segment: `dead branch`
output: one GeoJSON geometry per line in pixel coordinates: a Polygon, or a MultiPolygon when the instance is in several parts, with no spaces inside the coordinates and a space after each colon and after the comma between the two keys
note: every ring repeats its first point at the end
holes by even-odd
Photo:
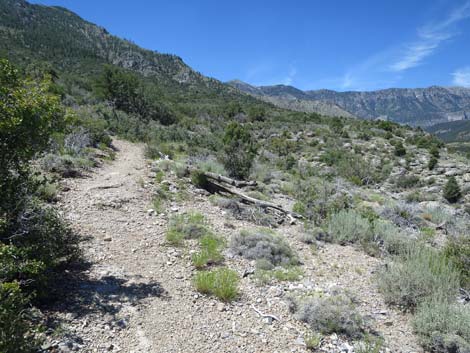
{"type": "Polygon", "coordinates": [[[254,181],[241,181],[233,179],[217,174],[209,172],[202,172],[203,175],[211,179],[219,182],[223,182],[230,185],[237,187],[252,186],[256,186],[258,182],[254,181]]]}
{"type": "Polygon", "coordinates": [[[273,320],[280,321],[280,319],[274,315],[269,314],[265,314],[263,313],[253,305],[252,304],[252,309],[259,315],[264,318],[271,318],[273,320]]]}
{"type": "Polygon", "coordinates": [[[292,225],[293,221],[293,218],[301,219],[304,217],[297,213],[290,211],[286,210],[280,206],[270,202],[260,200],[246,195],[238,191],[233,189],[211,181],[207,181],[213,186],[213,189],[219,192],[223,192],[228,193],[235,196],[248,203],[253,204],[261,208],[271,208],[279,211],[286,215],[290,218],[292,225]]]}

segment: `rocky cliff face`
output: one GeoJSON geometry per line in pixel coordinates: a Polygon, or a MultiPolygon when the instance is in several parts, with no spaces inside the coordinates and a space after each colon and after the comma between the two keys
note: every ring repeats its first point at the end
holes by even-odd
{"type": "Polygon", "coordinates": [[[427,88],[409,89],[400,89],[394,88],[383,90],[367,92],[339,92],[328,90],[302,91],[290,86],[279,85],[275,86],[254,87],[239,81],[231,81],[231,85],[245,92],[259,97],[283,107],[303,111],[315,111],[322,114],[338,116],[354,116],[365,119],[385,119],[414,126],[429,126],[450,121],[464,120],[470,117],[470,89],[458,87],[439,87],[435,86],[427,88]]]}

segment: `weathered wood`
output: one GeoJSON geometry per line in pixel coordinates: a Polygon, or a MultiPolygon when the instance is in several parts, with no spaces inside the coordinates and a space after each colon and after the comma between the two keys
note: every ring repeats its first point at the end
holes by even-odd
{"type": "Polygon", "coordinates": [[[223,182],[230,185],[238,187],[251,186],[256,186],[258,182],[254,181],[241,181],[233,179],[223,176],[219,174],[209,172],[205,172],[199,171],[206,177],[219,182],[223,182]]]}
{"type": "Polygon", "coordinates": [[[304,217],[297,213],[290,211],[286,210],[280,206],[270,202],[260,200],[246,195],[238,191],[228,187],[219,184],[212,181],[208,181],[214,186],[214,189],[231,194],[238,197],[242,200],[246,202],[250,203],[262,208],[271,208],[279,211],[285,214],[291,219],[291,223],[293,223],[293,218],[301,219],[304,217]]]}

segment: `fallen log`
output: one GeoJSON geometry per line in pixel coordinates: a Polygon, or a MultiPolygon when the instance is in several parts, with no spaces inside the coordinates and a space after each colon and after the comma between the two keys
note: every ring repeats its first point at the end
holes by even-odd
{"type": "Polygon", "coordinates": [[[292,224],[295,221],[294,218],[302,220],[303,216],[299,214],[285,209],[280,206],[273,203],[253,198],[238,191],[228,187],[224,186],[213,181],[206,181],[211,185],[211,189],[220,192],[224,192],[236,196],[242,200],[248,203],[253,204],[259,207],[264,208],[271,208],[279,211],[286,215],[290,220],[292,224]]]}
{"type": "Polygon", "coordinates": [[[254,181],[241,181],[233,179],[223,176],[222,175],[209,172],[201,172],[202,174],[208,178],[219,182],[223,182],[230,185],[237,187],[252,186],[256,186],[258,182],[254,181]]]}

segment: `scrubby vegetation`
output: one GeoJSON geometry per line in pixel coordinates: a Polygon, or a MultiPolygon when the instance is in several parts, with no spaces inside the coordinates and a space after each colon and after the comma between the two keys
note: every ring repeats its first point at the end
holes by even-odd
{"type": "Polygon", "coordinates": [[[456,296],[459,286],[459,275],[454,266],[448,262],[446,258],[434,249],[418,245],[414,245],[401,255],[400,259],[389,264],[379,277],[380,288],[386,300],[390,303],[399,305],[406,309],[413,309],[432,295],[436,295],[449,300],[456,296]]]}
{"type": "Polygon", "coordinates": [[[202,293],[216,296],[219,299],[223,301],[231,301],[237,298],[238,294],[238,287],[239,277],[235,271],[225,268],[219,268],[211,271],[201,271],[197,273],[194,278],[194,283],[197,290],[202,293]]]}
{"type": "Polygon", "coordinates": [[[266,229],[258,229],[254,230],[245,230],[234,236],[231,240],[230,246],[234,253],[250,260],[258,260],[258,261],[264,269],[271,269],[279,265],[284,266],[297,265],[299,261],[297,257],[286,241],[282,239],[282,237],[266,229]]]}
{"type": "Polygon", "coordinates": [[[334,295],[330,296],[305,298],[301,299],[294,299],[290,308],[298,319],[308,324],[314,332],[319,332],[323,334],[328,334],[335,333],[344,335],[348,337],[357,339],[363,336],[364,332],[364,320],[357,312],[351,299],[345,295],[334,295]]]}
{"type": "Polygon", "coordinates": [[[166,239],[170,244],[175,245],[181,245],[184,239],[196,239],[211,233],[207,227],[206,222],[203,215],[197,212],[191,212],[173,216],[170,220],[168,229],[166,235],[166,239]]]}
{"type": "Polygon", "coordinates": [[[20,73],[5,60],[0,60],[0,225],[0,351],[5,352],[33,352],[37,343],[33,334],[38,328],[32,317],[29,304],[52,299],[57,280],[63,273],[64,267],[79,256],[78,239],[55,210],[42,202],[38,196],[44,194],[45,181],[34,177],[35,173],[29,164],[31,160],[47,148],[53,134],[63,131],[66,127],[65,111],[60,104],[59,98],[51,93],[52,82],[47,78],[37,82],[21,77],[20,73]]]}
{"type": "MultiPolygon", "coordinates": [[[[386,264],[376,277],[384,297],[390,305],[413,312],[415,329],[426,349],[447,353],[469,350],[468,307],[458,302],[459,288],[469,291],[468,183],[466,179],[468,160],[462,155],[455,155],[436,138],[422,131],[389,122],[329,117],[277,108],[192,71],[177,57],[146,51],[97,29],[99,35],[79,30],[81,21],[58,10],[51,17],[43,7],[31,20],[36,32],[24,31],[20,21],[8,23],[21,38],[22,46],[13,45],[7,32],[0,31],[2,53],[21,65],[18,71],[6,60],[0,63],[0,352],[34,352],[38,327],[31,308],[37,303],[50,301],[56,291],[54,287],[67,265],[79,257],[78,239],[49,203],[56,200],[61,178],[74,177],[114,156],[111,135],[145,143],[147,158],[159,160],[153,164],[154,180],[153,211],[169,218],[166,240],[171,245],[191,244],[198,250],[190,257],[197,271],[193,280],[197,291],[228,301],[238,298],[239,275],[222,266],[225,245],[221,234],[214,234],[203,214],[196,212],[173,214],[172,204],[188,198],[192,185],[208,190],[203,171],[257,182],[256,187],[246,187],[245,195],[278,204],[301,215],[306,229],[300,240],[311,246],[331,241],[344,245],[359,246],[370,255],[381,257],[386,264]],[[114,48],[104,57],[101,48],[114,48]]],[[[230,240],[230,251],[244,259],[256,262],[255,278],[262,284],[274,281],[295,281],[304,278],[304,269],[298,255],[281,233],[264,228],[242,231],[230,240]]],[[[309,296],[297,299],[293,312],[316,332],[327,335],[334,332],[363,342],[355,351],[379,351],[381,345],[374,340],[369,342],[363,319],[355,310],[353,301],[345,296],[309,296]]],[[[225,194],[209,196],[215,206],[222,208],[236,219],[273,228],[287,225],[286,215],[240,202],[237,198],[225,194]]],[[[313,334],[306,344],[318,347],[319,336],[313,334]]],[[[11,14],[11,7],[1,3],[0,13],[11,14]]]]}

